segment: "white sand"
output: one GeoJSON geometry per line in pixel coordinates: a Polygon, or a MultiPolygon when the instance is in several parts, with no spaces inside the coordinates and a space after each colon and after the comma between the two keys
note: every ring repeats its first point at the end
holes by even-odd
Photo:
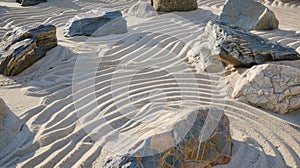
{"type": "MultiPolygon", "coordinates": [[[[191,48],[196,49],[200,45],[207,45],[207,39],[203,33],[206,22],[220,13],[224,0],[203,0],[199,2],[199,10],[191,12],[166,14],[150,19],[138,19],[130,16],[126,17],[129,26],[127,35],[113,35],[100,38],[93,38],[81,37],[67,38],[63,37],[63,27],[67,20],[77,14],[100,6],[111,7],[122,10],[128,9],[135,1],[111,0],[100,1],[94,0],[70,0],[62,2],[55,0],[32,7],[22,8],[9,0],[0,1],[0,6],[6,6],[10,9],[5,13],[0,14],[0,36],[13,27],[36,23],[53,24],[58,27],[58,34],[59,46],[49,52],[47,56],[17,77],[10,77],[0,76],[0,97],[4,100],[26,129],[22,129],[18,134],[22,137],[13,139],[10,145],[0,151],[0,167],[68,167],[101,167],[104,157],[109,153],[127,149],[139,141],[144,136],[162,131],[162,124],[176,121],[176,117],[173,113],[176,106],[195,106],[199,104],[213,104],[223,108],[229,117],[233,141],[233,151],[231,163],[219,167],[300,167],[300,111],[282,116],[271,112],[267,112],[227,98],[226,91],[230,87],[225,77],[219,74],[196,74],[193,67],[186,62],[186,54],[191,48]],[[121,117],[119,112],[144,124],[138,125],[131,123],[121,124],[121,117]],[[102,51],[112,46],[112,50],[104,56],[91,54],[98,50],[102,51]],[[125,109],[133,107],[139,109],[130,113],[125,109]],[[120,136],[113,142],[109,139],[116,135],[120,136]],[[114,130],[109,124],[116,124],[114,130]],[[92,69],[100,65],[101,69],[92,69]],[[100,111],[106,114],[99,115],[100,111]],[[136,69],[143,70],[139,73],[136,69]],[[102,122],[103,117],[107,118],[102,122]]],[[[268,31],[252,31],[257,34],[268,39],[299,49],[300,45],[300,23],[297,19],[300,15],[300,3],[275,3],[265,3],[274,11],[280,22],[280,30],[268,31]]],[[[299,68],[298,63],[293,62],[294,66],[299,68]]]]}

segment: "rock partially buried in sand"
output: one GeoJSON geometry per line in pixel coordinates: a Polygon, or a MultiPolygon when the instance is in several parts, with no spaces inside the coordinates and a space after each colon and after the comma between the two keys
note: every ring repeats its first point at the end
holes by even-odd
{"type": "Polygon", "coordinates": [[[268,64],[261,65],[255,66],[248,70],[243,74],[235,85],[232,97],[240,101],[268,110],[282,114],[300,109],[300,69],[284,65],[268,64]]]}
{"type": "Polygon", "coordinates": [[[214,108],[202,107],[197,110],[193,110],[185,115],[181,120],[171,126],[171,128],[161,133],[157,133],[147,138],[142,142],[136,144],[134,148],[130,150],[131,154],[120,154],[116,156],[111,156],[106,159],[105,168],[113,168],[117,167],[130,168],[139,168],[143,167],[147,168],[172,167],[176,168],[187,167],[208,167],[216,165],[225,164],[230,161],[231,149],[232,142],[229,127],[229,120],[221,110],[214,108]],[[208,117],[209,113],[220,113],[220,118],[212,118],[211,117],[205,128],[204,123],[208,117]],[[142,157],[148,151],[159,151],[158,154],[142,157]],[[206,128],[212,128],[212,132],[201,129],[206,128]],[[178,136],[183,136],[184,138],[178,142],[178,136]],[[187,133],[185,135],[181,135],[183,131],[187,133]],[[168,149],[165,149],[166,146],[172,146],[168,149]],[[190,123],[191,119],[195,122],[190,123]]]}
{"type": "Polygon", "coordinates": [[[196,10],[198,7],[197,0],[151,0],[151,4],[154,8],[155,10],[163,12],[183,11],[189,11],[196,10]]]}
{"type": "Polygon", "coordinates": [[[47,0],[16,0],[16,2],[21,3],[21,6],[31,6],[36,5],[43,2],[47,2],[47,0]]]}
{"type": "Polygon", "coordinates": [[[155,10],[152,5],[146,2],[140,1],[136,3],[132,6],[131,6],[127,12],[128,15],[135,16],[141,18],[147,18],[152,17],[157,15],[156,11],[155,10]]]}
{"type": "Polygon", "coordinates": [[[97,37],[104,36],[112,34],[119,34],[126,33],[127,31],[127,24],[126,20],[122,17],[122,13],[120,11],[112,9],[106,8],[99,8],[77,15],[68,21],[65,27],[64,35],[68,37],[85,35],[83,36],[93,36],[97,37]]]}
{"type": "Polygon", "coordinates": [[[300,55],[292,48],[284,47],[279,44],[270,42],[264,39],[245,30],[233,26],[229,26],[223,22],[215,21],[208,22],[206,27],[205,32],[208,37],[211,47],[213,56],[217,56],[222,61],[226,63],[231,64],[237,67],[250,67],[254,65],[261,64],[267,61],[286,60],[293,60],[300,59],[300,55]]]}
{"type": "Polygon", "coordinates": [[[277,29],[279,23],[275,16],[273,12],[271,11],[266,7],[260,3],[253,0],[227,0],[225,4],[222,12],[220,16],[220,20],[229,24],[232,24],[245,29],[248,30],[266,30],[277,29]]]}
{"type": "Polygon", "coordinates": [[[56,27],[52,25],[38,25],[31,27],[22,27],[8,32],[3,36],[0,48],[2,52],[0,63],[0,73],[8,76],[12,76],[17,75],[40,59],[45,56],[47,51],[57,46],[56,27]]]}
{"type": "Polygon", "coordinates": [[[0,98],[0,131],[3,131],[4,129],[4,122],[8,114],[8,108],[3,100],[0,98]]]}

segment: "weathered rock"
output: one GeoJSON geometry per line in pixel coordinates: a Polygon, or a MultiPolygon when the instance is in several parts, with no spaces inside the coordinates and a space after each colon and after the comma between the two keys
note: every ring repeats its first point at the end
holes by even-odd
{"type": "Polygon", "coordinates": [[[17,75],[37,61],[46,55],[46,52],[58,45],[57,44],[56,31],[56,27],[52,25],[38,25],[40,26],[28,27],[22,27],[8,32],[3,36],[1,44],[0,49],[2,53],[0,63],[0,73],[6,75],[10,76],[17,75]]]}
{"type": "Polygon", "coordinates": [[[43,2],[47,2],[47,0],[16,0],[16,2],[21,3],[21,6],[31,6],[36,5],[43,2]]]}
{"type": "Polygon", "coordinates": [[[277,43],[272,43],[269,41],[240,28],[228,25],[222,22],[216,21],[211,21],[207,23],[205,32],[208,37],[211,47],[212,51],[212,55],[218,56],[220,60],[226,63],[231,64],[237,67],[242,66],[246,67],[250,67],[257,64],[261,64],[267,61],[286,60],[293,60],[300,59],[300,55],[293,49],[289,47],[284,47],[277,43]]]}
{"type": "Polygon", "coordinates": [[[157,14],[155,10],[152,5],[148,3],[143,1],[140,1],[136,3],[132,6],[131,6],[127,12],[128,15],[135,16],[141,18],[146,18],[156,16],[156,14],[157,14]]]}
{"type": "Polygon", "coordinates": [[[275,16],[273,12],[271,11],[266,7],[260,3],[253,0],[227,0],[223,8],[223,10],[220,16],[220,20],[229,24],[232,24],[245,29],[248,30],[264,30],[277,29],[279,23],[275,16]]]}
{"type": "Polygon", "coordinates": [[[197,0],[151,0],[151,4],[154,8],[155,10],[163,12],[183,11],[187,11],[196,10],[198,7],[197,0]]]}
{"type": "Polygon", "coordinates": [[[127,24],[126,20],[122,17],[122,13],[120,11],[112,9],[106,8],[96,8],[96,9],[77,15],[68,21],[65,27],[64,35],[69,37],[74,36],[78,36],[82,35],[89,36],[94,36],[98,37],[113,34],[119,34],[126,33],[127,31],[127,24]]]}
{"type": "Polygon", "coordinates": [[[300,109],[300,69],[284,65],[268,64],[264,64],[255,66],[248,70],[243,74],[235,85],[232,97],[240,101],[268,110],[282,114],[300,109]]]}
{"type": "Polygon", "coordinates": [[[8,114],[8,108],[3,100],[0,98],[0,130],[1,132],[4,128],[4,122],[8,114]]]}
{"type": "Polygon", "coordinates": [[[185,113],[185,116],[179,121],[170,127],[172,128],[161,133],[157,133],[147,138],[142,142],[136,144],[134,148],[130,150],[130,153],[126,154],[121,154],[112,157],[108,157],[104,167],[109,168],[121,167],[124,168],[136,168],[149,167],[153,168],[166,167],[182,168],[186,167],[209,167],[215,165],[224,164],[228,163],[230,159],[232,142],[229,127],[229,121],[222,111],[215,108],[200,107],[202,108],[185,113]],[[158,151],[157,154],[144,156],[149,150],[158,151]],[[219,117],[207,117],[210,116],[219,116],[217,115],[208,115],[213,113],[216,114],[220,114],[219,117]],[[177,138],[182,135],[184,139],[177,138]],[[181,135],[183,131],[187,134],[181,135]],[[166,146],[171,146],[167,150],[166,146]],[[206,128],[211,129],[209,132],[206,128]]]}

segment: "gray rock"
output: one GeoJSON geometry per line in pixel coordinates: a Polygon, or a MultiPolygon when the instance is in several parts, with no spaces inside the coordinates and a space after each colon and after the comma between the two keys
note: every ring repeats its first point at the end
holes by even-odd
{"type": "Polygon", "coordinates": [[[9,112],[8,108],[3,100],[0,98],[0,131],[3,131],[4,129],[4,122],[8,114],[8,110],[9,112]]]}
{"type": "Polygon", "coordinates": [[[231,148],[232,142],[229,127],[229,121],[222,111],[218,109],[210,107],[203,107],[193,110],[181,111],[187,113],[182,116],[182,120],[175,123],[170,127],[172,128],[161,133],[157,133],[147,138],[142,142],[135,145],[133,149],[129,150],[131,152],[127,154],[119,154],[115,156],[108,156],[104,168],[113,168],[117,167],[128,168],[140,168],[144,167],[147,168],[172,167],[176,168],[187,167],[210,167],[216,165],[225,164],[229,162],[231,154],[231,148]],[[161,151],[156,154],[152,155],[143,156],[148,150],[161,151]],[[220,114],[220,118],[213,118],[207,119],[209,113],[220,114]],[[185,135],[181,135],[183,129],[188,131],[185,135]],[[182,142],[178,140],[178,136],[183,136],[182,142]],[[204,128],[212,128],[211,132],[204,129],[204,128]],[[166,146],[170,146],[170,148],[165,149],[166,146]],[[206,127],[203,125],[207,124],[206,127]]]}
{"type": "Polygon", "coordinates": [[[131,6],[127,12],[128,15],[135,16],[141,18],[147,18],[152,17],[157,15],[156,11],[155,10],[152,5],[146,2],[140,1],[136,3],[132,6],[131,6]]]}
{"type": "Polygon", "coordinates": [[[21,6],[31,6],[36,5],[43,2],[47,2],[47,0],[16,0],[16,2],[21,3],[21,6]]]}
{"type": "Polygon", "coordinates": [[[198,7],[197,0],[151,0],[151,4],[154,8],[155,10],[163,12],[183,11],[187,11],[196,10],[198,7]]]}
{"type": "Polygon", "coordinates": [[[113,34],[119,34],[126,33],[127,31],[127,24],[126,20],[122,17],[122,13],[120,11],[112,9],[106,8],[96,8],[96,9],[77,15],[68,21],[65,27],[64,35],[69,37],[74,36],[78,36],[82,35],[89,36],[94,36],[98,37],[113,34]]]}
{"type": "Polygon", "coordinates": [[[56,31],[56,27],[52,25],[36,25],[38,26],[26,27],[22,27],[8,32],[3,36],[0,48],[1,53],[0,62],[0,73],[8,76],[12,76],[16,75],[20,73],[27,68],[46,55],[46,52],[58,45],[57,44],[56,31]]]}
{"type": "Polygon", "coordinates": [[[248,30],[264,30],[277,29],[279,23],[275,16],[273,12],[271,11],[266,7],[260,3],[253,0],[227,0],[223,8],[223,10],[220,16],[220,20],[229,24],[232,24],[245,29],[248,30]]]}
{"type": "Polygon", "coordinates": [[[240,28],[228,25],[222,22],[215,21],[208,22],[206,27],[205,32],[208,37],[211,47],[213,56],[217,56],[220,60],[226,63],[231,64],[237,67],[250,67],[257,64],[261,64],[267,61],[286,60],[293,60],[300,59],[300,55],[293,49],[289,47],[284,47],[276,43],[272,43],[269,41],[240,28]]]}
{"type": "Polygon", "coordinates": [[[232,94],[232,97],[238,100],[264,109],[283,114],[288,112],[295,111],[300,109],[300,69],[284,65],[268,64],[264,64],[255,66],[245,72],[237,81],[234,87],[234,90],[232,94]]]}

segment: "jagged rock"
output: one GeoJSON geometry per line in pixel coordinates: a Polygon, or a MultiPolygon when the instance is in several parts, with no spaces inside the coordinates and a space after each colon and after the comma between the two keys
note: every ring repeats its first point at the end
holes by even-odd
{"type": "Polygon", "coordinates": [[[0,49],[2,53],[0,60],[0,73],[6,75],[11,76],[16,75],[20,73],[27,68],[46,55],[46,52],[53,48],[57,46],[56,27],[52,25],[39,25],[31,27],[22,27],[8,32],[3,36],[1,44],[0,49]]]}
{"type": "Polygon", "coordinates": [[[237,81],[238,81],[235,85],[232,97],[240,101],[268,110],[282,114],[300,109],[300,69],[284,65],[268,64],[264,64],[255,66],[245,72],[237,81]]]}
{"type": "Polygon", "coordinates": [[[156,133],[139,143],[134,145],[134,148],[130,149],[128,154],[119,154],[115,156],[111,156],[106,159],[105,168],[113,168],[117,167],[128,168],[136,168],[149,167],[153,168],[166,167],[182,168],[183,167],[208,167],[228,163],[230,159],[232,142],[229,127],[229,120],[221,110],[215,108],[201,107],[202,108],[187,111],[177,123],[173,123],[170,127],[171,128],[161,133],[156,133]],[[157,154],[144,156],[149,151],[157,151],[157,154]],[[179,138],[180,135],[184,138],[179,138]],[[186,134],[182,135],[184,131],[186,134]],[[167,145],[169,148],[165,149],[167,145]]]}
{"type": "Polygon", "coordinates": [[[131,6],[127,12],[127,14],[141,18],[146,18],[156,16],[156,14],[157,14],[155,10],[152,5],[148,3],[143,1],[140,1],[136,3],[132,6],[131,6]]]}
{"type": "Polygon", "coordinates": [[[237,67],[241,66],[246,67],[250,67],[257,64],[261,64],[267,61],[286,60],[293,60],[300,59],[300,55],[293,49],[289,47],[284,47],[277,43],[271,43],[271,42],[240,28],[232,26],[229,26],[223,22],[215,21],[208,22],[206,27],[205,32],[208,37],[211,47],[213,56],[218,56],[220,60],[226,63],[231,64],[237,67]]]}
{"type": "Polygon", "coordinates": [[[16,0],[16,2],[21,3],[21,6],[31,6],[36,5],[43,2],[47,2],[47,0],[16,0]]]}
{"type": "Polygon", "coordinates": [[[8,108],[3,100],[0,98],[0,131],[3,131],[4,127],[4,122],[8,114],[8,108]]]}
{"type": "Polygon", "coordinates": [[[155,10],[163,12],[183,11],[187,11],[196,10],[198,7],[197,0],[151,0],[151,4],[154,8],[155,10]]]}
{"type": "Polygon", "coordinates": [[[74,36],[78,36],[82,35],[89,36],[98,36],[96,37],[103,36],[113,34],[119,34],[126,33],[127,31],[127,24],[126,20],[122,17],[122,13],[120,11],[112,9],[106,8],[96,8],[96,9],[77,15],[68,21],[65,27],[64,35],[69,37],[74,36]]]}
{"type": "Polygon", "coordinates": [[[223,10],[220,16],[220,20],[229,24],[232,24],[245,29],[248,30],[264,30],[277,29],[279,23],[275,16],[273,12],[271,11],[266,7],[260,3],[253,0],[227,0],[223,8],[223,10]]]}

